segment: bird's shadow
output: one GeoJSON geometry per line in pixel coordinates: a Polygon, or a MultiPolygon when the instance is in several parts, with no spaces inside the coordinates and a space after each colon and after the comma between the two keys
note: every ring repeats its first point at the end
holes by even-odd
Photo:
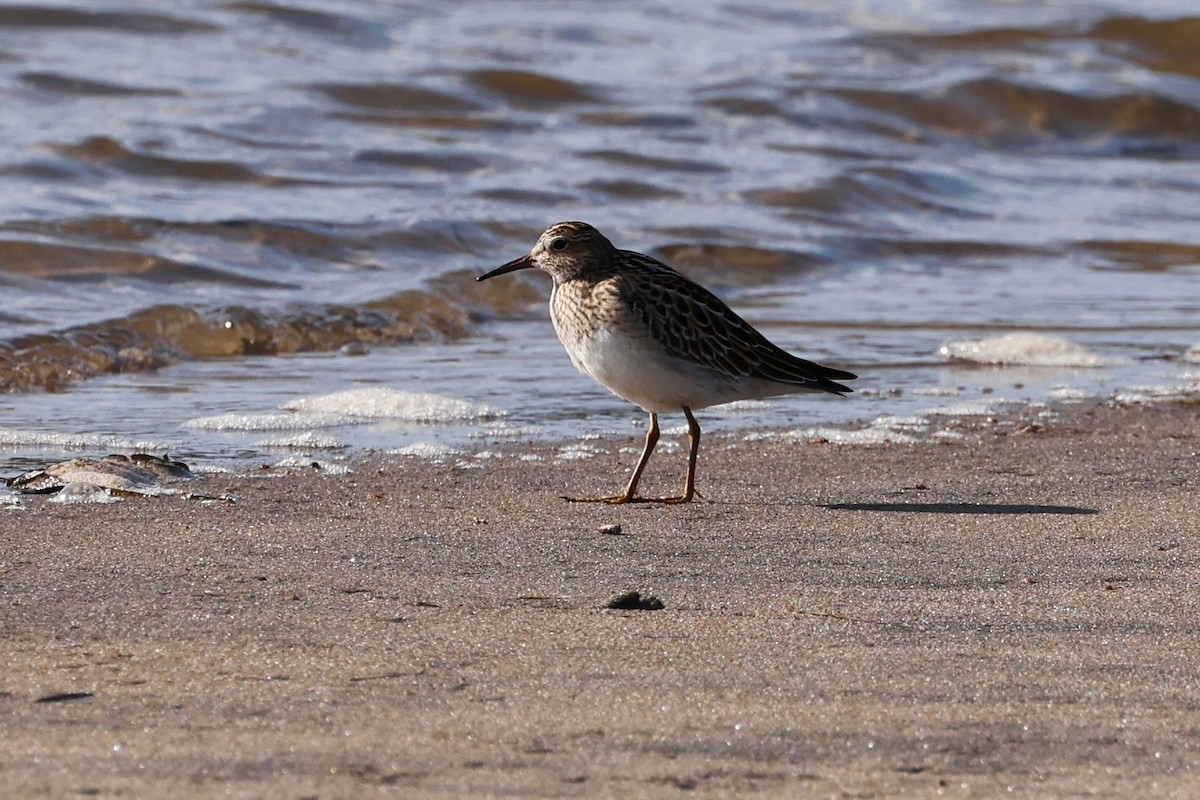
{"type": "Polygon", "coordinates": [[[825,509],[840,510],[903,513],[967,514],[1025,515],[1038,514],[1073,515],[1086,515],[1099,514],[1099,510],[1085,507],[1039,504],[971,503],[949,503],[835,503],[821,504],[825,509]]]}

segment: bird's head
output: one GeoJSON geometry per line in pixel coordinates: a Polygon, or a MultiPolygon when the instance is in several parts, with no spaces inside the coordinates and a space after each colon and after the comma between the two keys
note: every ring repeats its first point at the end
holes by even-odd
{"type": "Polygon", "coordinates": [[[614,249],[611,243],[593,227],[583,222],[560,222],[551,226],[543,232],[530,253],[507,263],[478,277],[480,281],[526,268],[539,268],[549,273],[557,284],[584,275],[603,272],[611,262],[614,249]]]}

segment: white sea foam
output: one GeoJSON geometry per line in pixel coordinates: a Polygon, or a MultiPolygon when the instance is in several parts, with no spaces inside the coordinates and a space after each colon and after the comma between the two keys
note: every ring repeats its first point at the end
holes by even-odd
{"type": "Polygon", "coordinates": [[[719,408],[723,411],[738,413],[757,413],[770,406],[770,404],[762,400],[738,400],[724,404],[719,408]]]}
{"type": "Polygon", "coordinates": [[[345,425],[360,421],[346,415],[334,414],[311,414],[277,413],[256,414],[229,413],[218,415],[195,418],[184,423],[182,427],[195,430],[256,432],[279,431],[305,431],[317,428],[345,425]]]}
{"type": "Polygon", "coordinates": [[[1200,343],[1197,343],[1188,349],[1182,356],[1183,360],[1194,363],[1200,363],[1200,343]]]}
{"type": "Polygon", "coordinates": [[[350,473],[350,469],[345,465],[300,455],[293,455],[276,462],[273,466],[278,469],[302,469],[318,471],[324,474],[338,476],[350,473]]]}
{"type": "Polygon", "coordinates": [[[965,401],[957,403],[930,408],[926,413],[932,416],[946,416],[955,417],[991,415],[1026,407],[1033,408],[1037,404],[1025,403],[1019,401],[1002,398],[992,398],[985,400],[965,401]]]}
{"type": "Polygon", "coordinates": [[[903,416],[881,415],[872,423],[877,425],[889,427],[895,429],[923,429],[929,425],[929,421],[927,417],[921,416],[903,416]]]}
{"type": "Polygon", "coordinates": [[[160,442],[131,440],[113,436],[90,434],[68,434],[39,431],[17,430],[0,428],[0,446],[40,447],[70,450],[98,449],[118,451],[161,452],[167,451],[168,446],[160,442]]]}
{"type": "Polygon", "coordinates": [[[832,444],[847,445],[906,444],[916,443],[917,438],[910,434],[870,427],[860,429],[814,428],[795,432],[797,438],[824,440],[832,444]]]}
{"type": "Polygon", "coordinates": [[[274,448],[330,449],[337,449],[346,447],[345,443],[329,435],[308,430],[293,435],[279,436],[257,441],[255,446],[274,448]]]}
{"type": "Polygon", "coordinates": [[[236,471],[228,466],[210,463],[197,463],[195,464],[189,464],[189,467],[194,474],[221,475],[231,474],[236,471]]]}
{"type": "Polygon", "coordinates": [[[479,438],[513,440],[537,437],[543,433],[543,428],[536,426],[513,426],[503,423],[493,423],[484,427],[482,431],[471,433],[472,437],[479,438]]]}
{"type": "Polygon", "coordinates": [[[579,460],[591,458],[603,452],[603,449],[595,445],[581,443],[567,445],[560,447],[556,455],[556,460],[561,461],[579,460]]]}
{"type": "Polygon", "coordinates": [[[915,387],[910,390],[912,395],[947,397],[960,396],[963,394],[962,390],[956,388],[937,386],[927,386],[923,387],[915,387]]]}
{"type": "Polygon", "coordinates": [[[454,467],[457,469],[483,469],[484,465],[482,462],[462,459],[455,461],[454,467]]]}
{"type": "Polygon", "coordinates": [[[806,440],[817,439],[840,445],[909,444],[918,441],[916,434],[923,430],[929,424],[927,419],[920,417],[894,417],[890,415],[882,415],[863,428],[855,429],[829,428],[813,428],[796,430],[785,434],[790,438],[797,438],[806,440]]]}
{"type": "Polygon", "coordinates": [[[1123,360],[1100,355],[1087,348],[1065,339],[1030,333],[1013,333],[988,339],[952,341],[939,348],[939,355],[946,359],[999,365],[1048,366],[1078,368],[1093,368],[1120,364],[1123,360]]]}
{"type": "Polygon", "coordinates": [[[1048,396],[1052,399],[1071,403],[1076,402],[1080,402],[1096,396],[1095,393],[1079,387],[1063,386],[1053,388],[1048,392],[1048,396]]]}
{"type": "Polygon", "coordinates": [[[387,450],[387,454],[423,458],[441,458],[454,455],[459,455],[462,451],[448,445],[432,442],[417,442],[398,448],[387,450]]]}
{"type": "Polygon", "coordinates": [[[96,484],[85,482],[73,482],[67,484],[58,492],[51,497],[49,502],[65,504],[107,504],[119,502],[121,498],[112,494],[106,489],[96,484]]]}
{"type": "MultiPolygon", "coordinates": [[[[193,430],[247,432],[288,431],[310,431],[316,429],[361,424],[381,420],[397,420],[421,423],[450,422],[474,419],[490,419],[497,413],[486,406],[435,394],[403,391],[382,387],[370,387],[295,399],[281,404],[281,412],[261,413],[231,413],[195,418],[184,423],[182,427],[193,430]]],[[[310,444],[315,447],[338,447],[342,444],[310,444]]],[[[291,446],[285,442],[279,446],[291,446]]]]}
{"type": "Polygon", "coordinates": [[[449,422],[496,417],[497,413],[489,407],[459,399],[430,393],[402,391],[385,387],[371,387],[336,392],[331,394],[299,398],[283,404],[281,409],[309,414],[333,414],[372,419],[395,419],[416,422],[449,422]]]}
{"type": "Polygon", "coordinates": [[[1178,384],[1148,385],[1127,387],[1114,392],[1111,399],[1118,404],[1127,405],[1146,405],[1154,403],[1187,400],[1200,396],[1200,382],[1190,382],[1178,384]]]}

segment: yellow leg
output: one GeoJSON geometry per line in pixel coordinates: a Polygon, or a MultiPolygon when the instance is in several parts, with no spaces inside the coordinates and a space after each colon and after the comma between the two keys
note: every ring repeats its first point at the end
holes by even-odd
{"type": "Polygon", "coordinates": [[[644,448],[638,463],[623,493],[619,495],[608,496],[593,498],[582,498],[566,497],[565,499],[575,502],[602,502],[612,504],[620,504],[643,501],[635,493],[642,474],[658,441],[660,433],[657,414],[650,412],[650,425],[646,435],[644,448]]]}
{"type": "Polygon", "coordinates": [[[626,488],[624,494],[616,502],[628,502],[637,497],[636,490],[643,472],[658,441],[660,433],[657,414],[650,412],[650,426],[647,432],[643,452],[626,488]]]}
{"type": "Polygon", "coordinates": [[[650,413],[650,426],[646,434],[645,445],[638,463],[623,493],[619,495],[591,498],[564,498],[574,502],[602,502],[612,504],[647,502],[658,502],[670,504],[680,504],[690,502],[694,497],[699,495],[695,488],[695,473],[701,434],[701,430],[690,409],[684,405],[683,410],[688,422],[689,455],[687,472],[683,494],[677,497],[643,498],[637,495],[637,487],[643,472],[657,443],[660,434],[657,413],[650,413]]]}
{"type": "Polygon", "coordinates": [[[695,475],[697,459],[701,435],[701,430],[690,409],[686,405],[683,409],[688,422],[689,457],[688,462],[688,469],[685,481],[685,487],[683,496],[667,502],[690,502],[695,494],[695,475]]]}

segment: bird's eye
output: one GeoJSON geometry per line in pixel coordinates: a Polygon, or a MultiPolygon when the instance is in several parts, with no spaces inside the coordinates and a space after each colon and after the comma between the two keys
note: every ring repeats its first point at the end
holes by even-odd
{"type": "Polygon", "coordinates": [[[568,241],[564,238],[558,237],[550,241],[550,248],[557,252],[562,252],[568,247],[568,241]]]}

